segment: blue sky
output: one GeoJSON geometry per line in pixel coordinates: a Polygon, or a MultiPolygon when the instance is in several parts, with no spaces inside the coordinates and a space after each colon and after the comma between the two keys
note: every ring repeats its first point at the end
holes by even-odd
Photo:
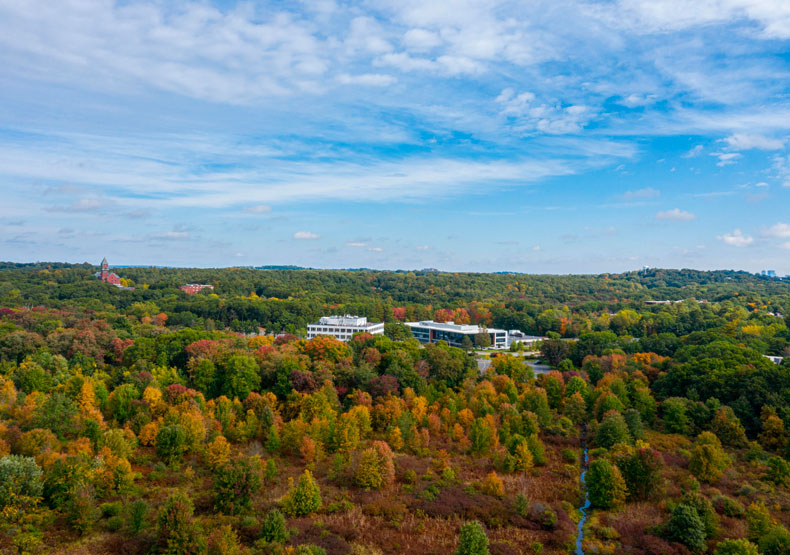
{"type": "Polygon", "coordinates": [[[790,3],[783,0],[444,1],[191,2],[84,0],[0,0],[0,260],[55,260],[190,266],[293,264],[317,267],[356,267],[559,273],[617,272],[646,266],[790,271],[790,3]]]}

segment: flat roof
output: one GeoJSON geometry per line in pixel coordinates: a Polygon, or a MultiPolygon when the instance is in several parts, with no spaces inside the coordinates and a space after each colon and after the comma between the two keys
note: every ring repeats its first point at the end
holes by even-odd
{"type": "Polygon", "coordinates": [[[429,321],[411,322],[406,322],[405,325],[412,327],[423,327],[437,330],[450,331],[462,333],[475,333],[486,332],[488,333],[505,332],[505,330],[492,328],[484,328],[476,325],[464,324],[456,324],[453,322],[437,322],[430,320],[429,321]]]}

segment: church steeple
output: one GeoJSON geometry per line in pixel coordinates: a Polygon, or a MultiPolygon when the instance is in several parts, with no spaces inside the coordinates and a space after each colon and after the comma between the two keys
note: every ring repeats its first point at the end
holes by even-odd
{"type": "Polygon", "coordinates": [[[109,273],[109,266],[106,257],[102,259],[101,266],[101,279],[102,281],[106,281],[109,273]]]}

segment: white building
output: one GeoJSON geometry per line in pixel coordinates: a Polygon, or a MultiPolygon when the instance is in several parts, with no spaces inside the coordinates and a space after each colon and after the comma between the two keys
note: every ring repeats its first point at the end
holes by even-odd
{"type": "Polygon", "coordinates": [[[308,324],[307,329],[307,339],[311,339],[319,335],[328,335],[336,338],[342,341],[349,341],[355,333],[366,332],[375,335],[379,335],[384,333],[384,323],[369,323],[365,317],[347,315],[343,316],[334,315],[330,316],[321,317],[317,323],[308,324]]]}
{"type": "Polygon", "coordinates": [[[506,342],[508,349],[514,342],[519,342],[526,348],[530,348],[540,341],[547,339],[546,337],[534,336],[528,335],[519,330],[509,330],[507,336],[507,342],[506,342]]]}
{"type": "Polygon", "coordinates": [[[464,338],[468,337],[470,341],[475,342],[475,336],[481,333],[487,333],[491,339],[491,348],[507,348],[507,330],[480,327],[476,325],[458,324],[451,322],[440,323],[431,320],[417,322],[408,322],[404,324],[411,329],[412,335],[422,343],[432,343],[438,341],[446,341],[450,346],[462,347],[464,338]]]}

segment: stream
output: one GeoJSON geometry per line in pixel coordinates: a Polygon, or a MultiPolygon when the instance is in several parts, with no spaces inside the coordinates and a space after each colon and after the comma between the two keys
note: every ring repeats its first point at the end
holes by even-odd
{"type": "Polygon", "coordinates": [[[581,465],[581,474],[580,476],[581,484],[584,489],[585,496],[583,505],[579,508],[581,512],[581,518],[578,524],[578,530],[577,534],[575,555],[585,555],[582,547],[583,537],[583,527],[587,518],[587,511],[590,506],[589,495],[587,491],[585,479],[589,460],[587,447],[585,445],[583,452],[583,457],[581,465]]]}

